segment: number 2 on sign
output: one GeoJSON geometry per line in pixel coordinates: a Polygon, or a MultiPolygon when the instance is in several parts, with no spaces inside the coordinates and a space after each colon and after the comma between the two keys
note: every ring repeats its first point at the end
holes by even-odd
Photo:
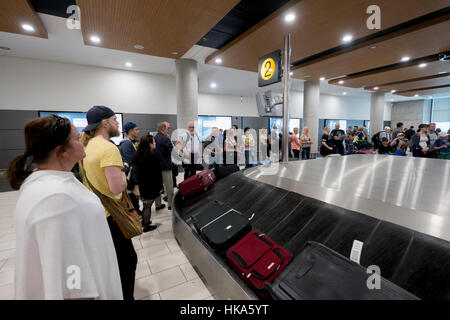
{"type": "Polygon", "coordinates": [[[273,76],[275,67],[275,63],[273,59],[271,58],[267,58],[263,63],[261,69],[261,76],[264,80],[268,80],[273,76]]]}

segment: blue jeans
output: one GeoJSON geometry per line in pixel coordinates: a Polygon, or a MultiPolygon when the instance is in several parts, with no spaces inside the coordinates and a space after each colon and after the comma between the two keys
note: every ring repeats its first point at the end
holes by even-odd
{"type": "Polygon", "coordinates": [[[309,147],[305,148],[303,148],[302,151],[302,160],[309,159],[310,159],[310,154],[311,148],[309,147]]]}

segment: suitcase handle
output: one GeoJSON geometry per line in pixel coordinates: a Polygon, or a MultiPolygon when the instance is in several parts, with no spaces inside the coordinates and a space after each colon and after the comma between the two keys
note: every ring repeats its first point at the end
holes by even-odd
{"type": "Polygon", "coordinates": [[[272,272],[268,275],[264,277],[264,276],[257,272],[258,271],[252,270],[247,276],[247,278],[250,278],[252,276],[257,279],[260,280],[265,280],[271,277],[275,272],[279,270],[279,268],[283,265],[284,261],[283,256],[277,251],[279,251],[278,249],[274,249],[273,252],[275,254],[280,258],[280,262],[276,268],[273,268],[272,272]]]}

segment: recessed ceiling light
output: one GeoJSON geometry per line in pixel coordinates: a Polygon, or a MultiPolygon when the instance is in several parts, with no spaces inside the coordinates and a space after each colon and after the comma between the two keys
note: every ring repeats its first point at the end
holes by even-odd
{"type": "Polygon", "coordinates": [[[344,43],[348,43],[348,42],[352,41],[353,37],[352,35],[348,34],[346,35],[342,38],[342,40],[344,43]]]}
{"type": "Polygon", "coordinates": [[[126,62],[126,66],[128,67],[132,67],[132,63],[130,62],[126,62]]]}
{"type": "Polygon", "coordinates": [[[325,79],[325,77],[321,77],[320,80],[320,81],[324,81],[325,79]]]}
{"type": "Polygon", "coordinates": [[[216,88],[217,87],[216,83],[211,83],[210,86],[212,88],[216,88]]]}
{"type": "Polygon", "coordinates": [[[427,64],[425,63],[421,63],[419,66],[419,68],[423,68],[427,66],[427,64]]]}
{"type": "Polygon", "coordinates": [[[91,42],[98,43],[100,43],[101,40],[98,36],[94,35],[90,37],[91,42]]]}
{"type": "Polygon", "coordinates": [[[221,64],[223,62],[221,58],[216,58],[215,61],[217,64],[221,64]]]}
{"type": "Polygon", "coordinates": [[[420,95],[416,94],[415,93],[414,97],[418,97],[420,95]]]}
{"type": "Polygon", "coordinates": [[[379,89],[379,87],[375,87],[372,89],[377,90],[379,89]]]}
{"type": "Polygon", "coordinates": [[[289,74],[291,77],[293,74],[292,70],[289,74]]]}
{"type": "Polygon", "coordinates": [[[345,81],[341,80],[337,83],[340,84],[341,84],[341,85],[345,83],[343,82],[345,81]]]}
{"type": "Polygon", "coordinates": [[[375,45],[373,45],[368,48],[371,50],[373,50],[377,48],[377,46],[375,45]]]}
{"type": "Polygon", "coordinates": [[[173,50],[172,55],[177,55],[180,53],[176,51],[174,51],[173,50]]]}
{"type": "Polygon", "coordinates": [[[144,46],[136,44],[135,46],[134,44],[134,48],[139,50],[143,50],[144,48],[144,46]]]}
{"type": "Polygon", "coordinates": [[[285,21],[288,22],[293,22],[295,19],[295,15],[292,13],[290,13],[285,16],[285,21]]]}
{"type": "Polygon", "coordinates": [[[397,91],[395,90],[391,90],[391,93],[395,93],[397,91]]]}
{"type": "Polygon", "coordinates": [[[33,32],[35,31],[34,27],[28,24],[23,24],[22,27],[24,30],[29,32],[33,32]]]}
{"type": "Polygon", "coordinates": [[[434,97],[430,96],[429,95],[429,99],[432,99],[434,97]]]}
{"type": "Polygon", "coordinates": [[[406,62],[410,60],[410,57],[406,56],[404,57],[402,57],[401,61],[404,62],[406,62]]]}
{"type": "Polygon", "coordinates": [[[308,75],[305,75],[304,78],[310,78],[312,76],[308,75]]]}

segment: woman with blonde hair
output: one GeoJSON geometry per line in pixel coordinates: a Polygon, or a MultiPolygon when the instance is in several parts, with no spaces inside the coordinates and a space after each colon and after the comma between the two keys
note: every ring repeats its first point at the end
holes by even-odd
{"type": "Polygon", "coordinates": [[[302,160],[310,159],[310,154],[311,150],[312,140],[309,134],[309,129],[308,127],[304,127],[302,131],[302,136],[301,134],[300,140],[302,148],[302,160]]]}
{"type": "Polygon", "coordinates": [[[320,154],[324,157],[325,157],[333,153],[334,153],[333,145],[333,141],[330,135],[330,128],[329,126],[325,126],[323,131],[322,140],[322,144],[320,150],[320,154]]]}
{"type": "Polygon", "coordinates": [[[300,159],[300,152],[302,151],[301,144],[301,143],[298,137],[299,130],[298,128],[294,128],[294,132],[292,133],[290,133],[290,138],[291,148],[294,155],[294,158],[300,159]]]}

